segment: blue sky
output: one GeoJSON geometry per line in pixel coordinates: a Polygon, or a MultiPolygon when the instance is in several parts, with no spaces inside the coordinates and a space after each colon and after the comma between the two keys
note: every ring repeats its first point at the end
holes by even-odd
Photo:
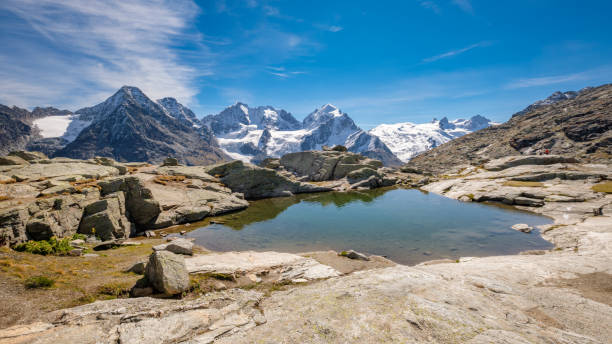
{"type": "Polygon", "coordinates": [[[270,105],[286,109],[301,119],[315,108],[327,103],[333,103],[349,114],[361,127],[370,128],[376,124],[407,121],[423,122],[444,116],[455,118],[481,114],[497,121],[504,121],[513,113],[557,90],[576,90],[588,85],[598,85],[612,82],[612,26],[608,15],[612,12],[612,1],[539,1],[431,0],[380,1],[276,1],[252,0],[230,1],[155,1],[3,0],[0,6],[0,103],[25,107],[53,105],[73,110],[102,101],[122,85],[135,85],[154,98],[173,96],[189,106],[200,116],[217,112],[237,101],[254,105],[270,105]]]}

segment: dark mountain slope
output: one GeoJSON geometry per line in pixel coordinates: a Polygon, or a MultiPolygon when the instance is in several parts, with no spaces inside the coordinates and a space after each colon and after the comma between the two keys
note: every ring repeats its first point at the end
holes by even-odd
{"type": "Polygon", "coordinates": [[[468,163],[479,164],[489,160],[511,155],[530,154],[544,154],[547,148],[550,154],[577,157],[584,161],[597,162],[612,162],[612,83],[594,88],[587,88],[578,93],[576,97],[533,108],[531,110],[515,116],[505,123],[477,131],[451,141],[413,158],[406,166],[430,172],[440,173],[454,166],[468,163]]]}
{"type": "Polygon", "coordinates": [[[209,164],[228,159],[226,155],[220,150],[214,137],[208,128],[197,128],[187,121],[176,119],[166,109],[150,99],[135,87],[122,87],[118,92],[104,102],[91,108],[81,109],[76,113],[87,113],[94,121],[91,125],[84,129],[75,140],[54,155],[84,159],[91,158],[95,156],[108,156],[120,161],[142,161],[158,163],[168,156],[176,157],[182,162],[188,164],[209,164]]]}
{"type": "Polygon", "coordinates": [[[22,150],[31,139],[39,137],[37,128],[32,126],[31,118],[31,113],[27,110],[16,107],[8,107],[0,104],[0,155],[5,155],[14,150],[22,150]]]}

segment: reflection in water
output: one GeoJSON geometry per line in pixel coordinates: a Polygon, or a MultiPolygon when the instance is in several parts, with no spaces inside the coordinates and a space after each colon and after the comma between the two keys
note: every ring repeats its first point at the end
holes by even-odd
{"type": "Polygon", "coordinates": [[[357,192],[332,192],[305,194],[300,194],[295,196],[265,199],[250,202],[249,208],[237,213],[216,217],[213,221],[221,223],[233,229],[239,230],[252,223],[265,221],[273,219],[292,205],[302,202],[318,203],[324,206],[334,205],[337,207],[342,207],[353,202],[372,202],[376,198],[381,196],[394,188],[379,188],[379,189],[357,192]]]}
{"type": "Polygon", "coordinates": [[[332,249],[338,251],[352,249],[371,254],[385,255],[397,262],[411,264],[430,259],[517,253],[521,250],[547,248],[551,246],[536,233],[528,234],[517,232],[509,227],[517,222],[538,225],[551,222],[547,218],[516,210],[475,203],[466,203],[414,190],[386,188],[360,192],[304,194],[290,197],[259,200],[251,203],[250,207],[243,211],[218,217],[203,223],[199,229],[189,232],[187,236],[196,238],[196,243],[213,250],[223,251],[234,250],[273,250],[289,252],[301,252],[332,249]]]}

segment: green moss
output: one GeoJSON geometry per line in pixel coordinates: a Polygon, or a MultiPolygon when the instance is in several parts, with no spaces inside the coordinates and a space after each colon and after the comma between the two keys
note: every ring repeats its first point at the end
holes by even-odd
{"type": "Polygon", "coordinates": [[[592,186],[592,190],[596,192],[611,193],[612,193],[612,181],[608,181],[606,182],[600,183],[592,186]]]}
{"type": "Polygon", "coordinates": [[[52,279],[44,276],[34,276],[25,280],[24,284],[27,289],[49,288],[53,286],[56,282],[52,279]]]}
{"type": "Polygon", "coordinates": [[[233,281],[235,280],[235,276],[233,274],[227,273],[210,272],[203,275],[205,275],[205,276],[216,279],[221,280],[229,281],[233,281]]]}
{"type": "Polygon", "coordinates": [[[338,254],[340,256],[344,256],[344,257],[348,256],[348,252],[347,251],[343,251],[338,254]]]}
{"type": "Polygon", "coordinates": [[[48,240],[34,241],[30,241],[16,245],[14,248],[16,251],[42,255],[51,255],[49,254],[64,255],[69,253],[73,248],[70,244],[71,238],[66,238],[59,240],[55,237],[52,237],[48,240]]]}

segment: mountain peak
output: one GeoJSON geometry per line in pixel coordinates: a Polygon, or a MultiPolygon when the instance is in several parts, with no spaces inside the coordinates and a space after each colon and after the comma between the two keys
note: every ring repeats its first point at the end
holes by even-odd
{"type": "Polygon", "coordinates": [[[568,91],[564,92],[558,91],[555,92],[545,99],[537,101],[527,107],[521,111],[514,114],[512,117],[518,116],[529,112],[537,108],[545,106],[554,104],[561,101],[573,99],[577,97],[580,93],[592,89],[592,87],[586,87],[581,90],[577,92],[575,91],[568,91]]]}
{"type": "Polygon", "coordinates": [[[307,116],[303,121],[303,126],[310,129],[318,126],[335,118],[345,116],[345,114],[337,107],[333,105],[328,103],[321,107],[322,108],[317,109],[307,116]]]}
{"type": "Polygon", "coordinates": [[[200,125],[199,121],[195,115],[192,110],[186,107],[180,103],[174,98],[170,97],[165,97],[167,98],[158,99],[156,103],[166,110],[171,117],[177,119],[185,124],[194,126],[198,127],[200,125]]]}
{"type": "Polygon", "coordinates": [[[449,122],[447,117],[446,116],[439,120],[439,127],[442,129],[454,129],[455,127],[455,125],[454,124],[449,122]]]}
{"type": "Polygon", "coordinates": [[[137,87],[124,85],[114,94],[117,95],[127,95],[131,97],[140,97],[144,96],[146,97],[142,91],[137,87]]]}
{"type": "Polygon", "coordinates": [[[145,108],[153,107],[158,105],[145,95],[139,88],[132,86],[123,86],[111,96],[104,101],[94,106],[80,109],[75,112],[75,113],[80,115],[80,120],[92,121],[96,121],[107,116],[120,106],[132,103],[145,108]]]}
{"type": "Polygon", "coordinates": [[[324,105],[317,111],[326,112],[332,112],[338,110],[338,108],[332,104],[328,104],[330,103],[324,105]]]}

